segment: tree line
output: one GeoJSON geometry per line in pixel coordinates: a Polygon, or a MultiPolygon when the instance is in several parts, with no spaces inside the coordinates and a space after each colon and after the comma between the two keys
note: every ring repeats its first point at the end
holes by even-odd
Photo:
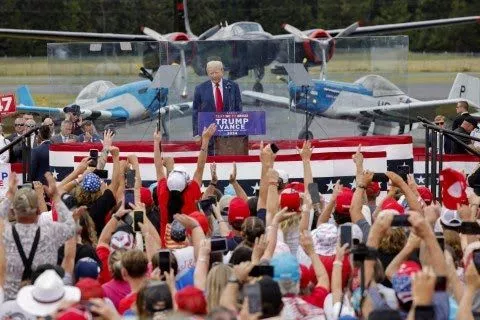
{"type": "MultiPolygon", "coordinates": [[[[474,0],[291,0],[190,0],[188,10],[192,31],[198,35],[214,25],[226,21],[230,23],[245,20],[260,22],[265,30],[273,34],[285,33],[281,27],[283,23],[289,23],[301,29],[311,29],[316,28],[331,29],[345,27],[356,21],[361,21],[369,25],[473,15],[480,13],[480,1],[474,0]]],[[[0,28],[33,29],[140,34],[140,26],[147,26],[161,33],[176,32],[173,19],[175,0],[2,0],[0,7],[0,28]]],[[[441,51],[460,52],[477,52],[480,47],[480,24],[465,25],[407,32],[410,37],[410,50],[437,52],[441,51]]],[[[46,41],[2,38],[0,42],[0,56],[37,56],[46,55],[46,41]]]]}

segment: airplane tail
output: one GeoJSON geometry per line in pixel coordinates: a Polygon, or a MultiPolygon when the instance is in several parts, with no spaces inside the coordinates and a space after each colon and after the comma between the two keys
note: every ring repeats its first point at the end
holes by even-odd
{"type": "Polygon", "coordinates": [[[476,105],[480,105],[480,79],[463,73],[458,73],[449,94],[448,99],[455,99],[462,98],[470,101],[476,104],[476,105]]]}
{"type": "Polygon", "coordinates": [[[29,89],[27,85],[21,85],[16,91],[16,96],[17,104],[25,105],[26,106],[35,106],[35,103],[29,89]]]}

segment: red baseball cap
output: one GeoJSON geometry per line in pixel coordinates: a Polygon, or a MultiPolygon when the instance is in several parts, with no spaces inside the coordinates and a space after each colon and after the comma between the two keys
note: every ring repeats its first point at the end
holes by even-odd
{"type": "Polygon", "coordinates": [[[232,224],[236,221],[242,221],[249,217],[250,216],[250,212],[249,207],[246,201],[239,197],[236,197],[231,200],[229,205],[228,208],[228,221],[231,225],[232,224]]]}
{"type": "Polygon", "coordinates": [[[92,319],[92,317],[91,313],[87,310],[81,310],[75,307],[71,307],[57,314],[56,319],[59,320],[87,320],[92,319]]]}
{"type": "Polygon", "coordinates": [[[417,187],[417,189],[418,193],[419,191],[420,196],[425,202],[428,206],[429,205],[432,203],[433,199],[433,195],[429,188],[428,188],[424,186],[421,186],[417,187]]]}
{"type": "Polygon", "coordinates": [[[388,197],[386,197],[381,206],[381,210],[393,210],[398,212],[398,214],[404,214],[405,212],[405,208],[397,202],[394,198],[388,197]]]}
{"type": "Polygon", "coordinates": [[[442,188],[442,195],[443,205],[447,208],[453,210],[457,210],[457,204],[468,204],[468,199],[466,193],[467,182],[465,177],[462,173],[457,171],[450,168],[445,168],[440,174],[440,181],[442,188]]]}
{"type": "Polygon", "coordinates": [[[209,223],[207,218],[204,213],[203,213],[199,211],[195,211],[191,213],[190,212],[189,216],[197,221],[205,234],[207,234],[209,230],[209,223]]]}
{"type": "Polygon", "coordinates": [[[366,188],[366,192],[367,196],[371,197],[374,196],[378,196],[380,192],[380,186],[379,182],[373,181],[369,183],[366,188]]]}
{"type": "Polygon", "coordinates": [[[292,188],[288,188],[283,190],[280,196],[280,207],[283,208],[287,207],[289,211],[295,211],[295,212],[299,211],[301,202],[300,195],[298,191],[292,188]]]}
{"type": "Polygon", "coordinates": [[[305,191],[305,185],[303,183],[294,181],[296,182],[292,182],[287,185],[286,185],[285,189],[293,189],[300,193],[304,193],[305,191]]]}
{"type": "Polygon", "coordinates": [[[151,191],[147,188],[145,187],[141,187],[140,190],[140,198],[141,202],[145,204],[146,207],[148,207],[152,205],[153,203],[153,199],[151,191]]]}
{"type": "Polygon", "coordinates": [[[198,315],[203,315],[207,314],[207,303],[203,291],[193,286],[188,286],[176,292],[175,299],[179,310],[186,311],[198,315]]]}
{"type": "Polygon", "coordinates": [[[335,211],[340,214],[349,214],[349,211],[351,203],[353,197],[353,193],[351,189],[347,187],[343,187],[341,191],[339,193],[336,200],[336,204],[335,211]]]}
{"type": "Polygon", "coordinates": [[[91,278],[82,278],[77,282],[75,286],[80,289],[81,293],[81,300],[83,301],[87,301],[93,298],[104,298],[104,293],[101,285],[99,281],[91,278]]]}

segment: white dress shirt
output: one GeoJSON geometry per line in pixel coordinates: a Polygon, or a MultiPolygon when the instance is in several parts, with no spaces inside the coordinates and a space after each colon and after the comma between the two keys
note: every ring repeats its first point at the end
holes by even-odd
{"type": "MultiPolygon", "coordinates": [[[[0,155],[0,164],[4,164],[9,162],[9,152],[8,150],[1,154],[0,155]]],[[[10,141],[1,135],[0,136],[0,148],[5,147],[6,145],[10,143],[10,141]]]]}

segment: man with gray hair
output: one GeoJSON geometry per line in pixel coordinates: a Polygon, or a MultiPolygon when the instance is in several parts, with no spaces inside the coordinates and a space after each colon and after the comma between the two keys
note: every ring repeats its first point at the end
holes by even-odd
{"type": "Polygon", "coordinates": [[[68,143],[77,142],[78,138],[74,135],[73,136],[72,131],[73,123],[69,120],[65,120],[61,122],[60,134],[56,135],[51,138],[52,143],[68,143]]]}
{"type": "Polygon", "coordinates": [[[230,80],[223,78],[224,72],[223,62],[215,60],[207,63],[206,70],[207,74],[210,79],[196,86],[194,95],[192,120],[193,136],[198,136],[202,134],[202,128],[198,129],[198,112],[237,112],[242,111],[240,90],[238,84],[230,80]]]}

